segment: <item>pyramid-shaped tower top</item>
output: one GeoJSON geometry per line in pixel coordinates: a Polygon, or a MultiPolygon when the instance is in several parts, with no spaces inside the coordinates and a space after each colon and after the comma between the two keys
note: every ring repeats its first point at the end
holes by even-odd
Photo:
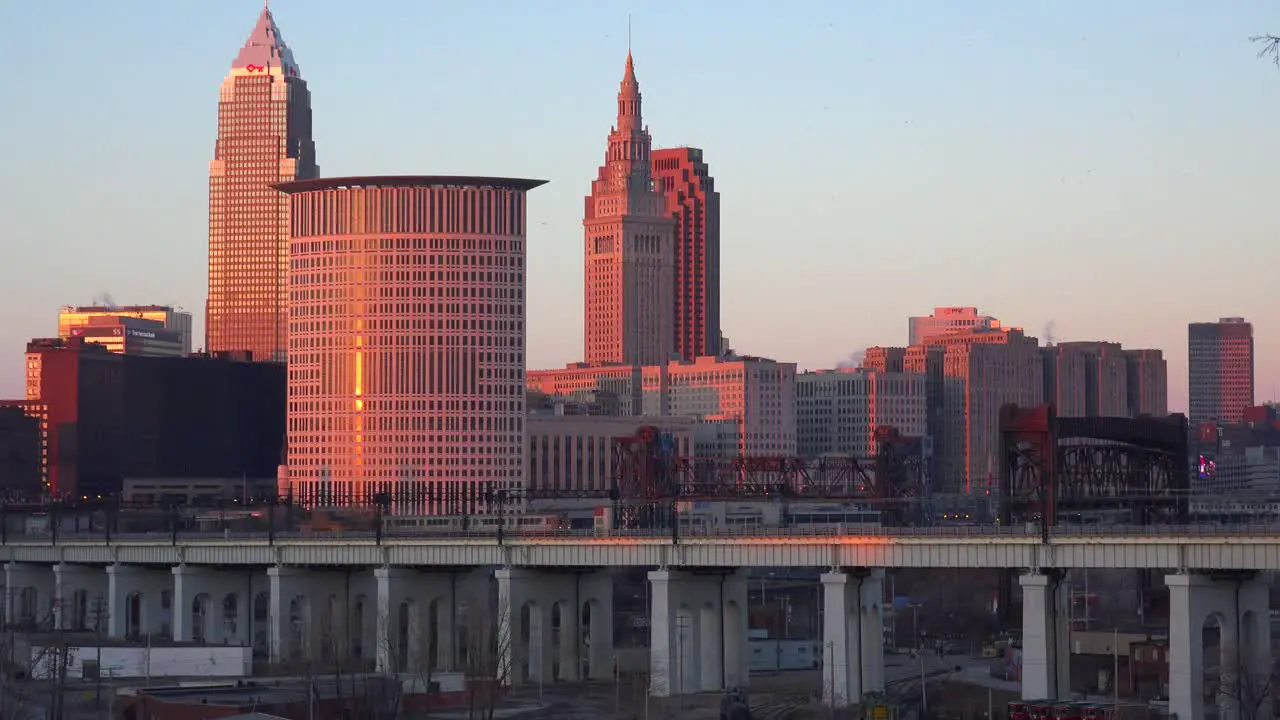
{"type": "Polygon", "coordinates": [[[628,50],[625,68],[624,77],[621,84],[623,89],[633,89],[638,90],[638,82],[636,78],[632,53],[628,50]]]}
{"type": "Polygon", "coordinates": [[[269,73],[274,70],[288,76],[297,76],[299,71],[292,54],[281,34],[268,7],[265,4],[249,37],[239,52],[232,66],[233,71],[245,71],[249,73],[269,73]]]}
{"type": "Polygon", "coordinates": [[[638,131],[642,128],[642,122],[641,95],[635,73],[634,62],[630,51],[628,51],[624,75],[620,85],[618,96],[618,115],[615,129],[623,133],[638,131]]]}

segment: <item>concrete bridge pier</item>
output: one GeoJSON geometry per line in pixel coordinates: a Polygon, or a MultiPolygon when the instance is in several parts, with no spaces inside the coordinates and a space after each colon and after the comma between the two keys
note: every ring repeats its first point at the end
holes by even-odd
{"type": "Polygon", "coordinates": [[[433,573],[403,568],[384,567],[375,569],[377,617],[376,622],[376,667],[381,672],[408,672],[423,673],[437,669],[452,669],[458,664],[458,639],[466,640],[465,632],[459,633],[460,621],[466,624],[466,618],[460,618],[460,609],[468,603],[487,609],[490,605],[485,597],[470,597],[468,593],[483,593],[484,586],[466,582],[468,576],[445,573],[433,573]]]}
{"type": "Polygon", "coordinates": [[[5,622],[25,627],[48,627],[53,625],[53,614],[56,610],[54,577],[47,566],[9,562],[4,567],[5,585],[5,622]]]}
{"type": "Polygon", "coordinates": [[[268,587],[269,657],[272,664],[301,660],[310,657],[313,649],[310,630],[312,623],[311,609],[307,593],[306,572],[302,569],[277,565],[267,569],[268,587]]]}
{"type": "Polygon", "coordinates": [[[496,629],[499,653],[499,676],[506,685],[580,681],[584,673],[596,679],[612,676],[612,577],[603,571],[580,573],[500,567],[495,573],[498,589],[498,620],[496,629]]]}
{"type": "Polygon", "coordinates": [[[1019,579],[1023,592],[1022,699],[1051,699],[1066,698],[1070,696],[1069,586],[1064,573],[1055,570],[1023,574],[1019,579]]]}
{"type": "Polygon", "coordinates": [[[824,594],[823,613],[823,696],[826,704],[833,707],[846,707],[860,702],[863,695],[869,692],[883,692],[885,687],[883,621],[884,569],[857,569],[849,571],[836,569],[821,576],[824,594]]]}
{"type": "Polygon", "coordinates": [[[650,632],[650,694],[656,697],[720,690],[731,687],[747,688],[749,681],[749,655],[747,643],[747,574],[741,570],[707,574],[659,569],[648,574],[652,594],[650,632]]]}
{"type": "Polygon", "coordinates": [[[173,611],[172,638],[179,642],[198,642],[218,644],[250,644],[248,619],[251,600],[244,574],[215,570],[211,568],[187,565],[183,563],[172,568],[173,581],[172,598],[173,611]]]}
{"type": "Polygon", "coordinates": [[[102,569],[84,565],[59,564],[53,566],[54,590],[54,625],[56,629],[73,630],[106,630],[108,608],[106,603],[107,585],[106,575],[102,569]]]}
{"type": "Polygon", "coordinates": [[[136,638],[147,635],[168,635],[172,629],[173,606],[172,589],[173,576],[171,567],[157,567],[137,565],[123,565],[119,563],[107,566],[107,633],[109,637],[124,638],[136,638]]]}
{"type": "Polygon", "coordinates": [[[1219,658],[1209,660],[1220,672],[1217,697],[1218,717],[1224,719],[1272,717],[1270,691],[1272,660],[1270,633],[1270,600],[1268,584],[1253,572],[1199,573],[1188,572],[1166,576],[1166,584],[1170,592],[1169,651],[1169,710],[1178,717],[1197,718],[1206,716],[1204,690],[1206,686],[1204,629],[1212,621],[1219,629],[1219,658]]]}

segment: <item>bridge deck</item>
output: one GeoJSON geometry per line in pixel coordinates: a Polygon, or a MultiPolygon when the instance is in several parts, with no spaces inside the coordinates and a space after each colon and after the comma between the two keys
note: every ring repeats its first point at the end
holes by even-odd
{"type": "Polygon", "coordinates": [[[1098,534],[1055,533],[1046,539],[1036,532],[891,534],[718,536],[678,538],[650,536],[560,536],[512,537],[374,538],[370,537],[288,538],[241,537],[191,538],[149,537],[113,538],[109,545],[101,539],[74,539],[10,541],[0,547],[0,560],[22,563],[124,564],[251,566],[285,565],[304,566],[393,566],[444,567],[502,565],[563,568],[665,566],[699,568],[746,567],[1151,568],[1209,570],[1280,570],[1280,533],[1232,532],[1213,534],[1177,533],[1175,528],[1145,529],[1141,532],[1098,534]]]}

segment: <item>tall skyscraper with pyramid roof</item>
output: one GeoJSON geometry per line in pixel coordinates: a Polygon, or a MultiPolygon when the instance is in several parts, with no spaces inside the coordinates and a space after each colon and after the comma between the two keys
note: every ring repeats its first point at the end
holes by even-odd
{"type": "Polygon", "coordinates": [[[218,134],[209,171],[209,236],[208,297],[206,305],[206,349],[212,352],[251,351],[255,359],[284,361],[287,354],[287,286],[290,203],[288,197],[273,188],[278,183],[319,177],[313,140],[310,94],[296,62],[269,9],[265,4],[249,37],[240,50],[221,86],[218,107],[218,134]]]}

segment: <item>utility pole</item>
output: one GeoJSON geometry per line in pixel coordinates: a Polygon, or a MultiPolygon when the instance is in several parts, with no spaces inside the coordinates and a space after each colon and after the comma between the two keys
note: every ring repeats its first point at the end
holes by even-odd
{"type": "Polygon", "coordinates": [[[1119,718],[1119,657],[1119,645],[1118,628],[1113,629],[1113,660],[1114,664],[1113,671],[1113,709],[1114,717],[1119,718]]]}
{"type": "Polygon", "coordinates": [[[689,624],[687,618],[682,615],[677,617],[677,659],[676,657],[677,685],[680,709],[684,710],[684,655],[683,651],[685,636],[685,631],[689,624]]]}
{"type": "Polygon", "coordinates": [[[102,682],[102,669],[101,665],[103,637],[104,630],[103,621],[106,616],[103,598],[99,595],[94,598],[93,608],[94,620],[94,626],[96,637],[96,656],[97,672],[95,682],[95,708],[101,708],[102,682]]]}
{"type": "Polygon", "coordinates": [[[57,623],[53,648],[51,675],[51,684],[49,702],[49,716],[51,720],[62,720],[63,715],[62,706],[63,691],[65,684],[67,647],[62,623],[57,623]]]}

